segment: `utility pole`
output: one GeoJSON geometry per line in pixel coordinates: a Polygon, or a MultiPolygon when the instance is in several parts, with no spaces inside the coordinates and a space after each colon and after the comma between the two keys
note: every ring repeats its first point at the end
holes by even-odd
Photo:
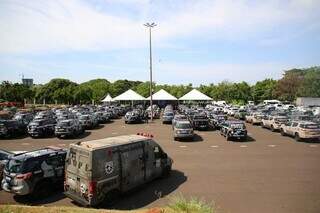
{"type": "Polygon", "coordinates": [[[152,97],[153,93],[152,82],[152,44],[151,39],[152,41],[151,29],[157,25],[154,23],[147,23],[143,25],[146,26],[149,30],[149,52],[150,68],[150,100],[151,116],[151,123],[153,120],[153,101],[152,97]]]}

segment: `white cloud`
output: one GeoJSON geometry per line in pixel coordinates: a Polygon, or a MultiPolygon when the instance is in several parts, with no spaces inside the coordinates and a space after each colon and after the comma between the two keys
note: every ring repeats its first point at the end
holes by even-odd
{"type": "MultiPolygon", "coordinates": [[[[115,2],[138,8],[138,13],[135,18],[128,16],[112,15],[96,9],[96,5],[92,5],[85,1],[77,0],[37,1],[38,0],[19,1],[2,0],[0,10],[0,53],[34,53],[50,51],[55,51],[59,52],[85,50],[83,51],[137,48],[145,46],[147,34],[142,25],[145,21],[153,19],[157,21],[160,27],[155,28],[157,45],[168,45],[172,39],[183,37],[191,39],[195,38],[228,39],[232,40],[257,38],[265,39],[270,31],[297,25],[301,32],[310,25],[320,27],[317,23],[320,18],[320,13],[317,11],[320,5],[320,1],[314,0],[295,0],[283,1],[279,0],[259,1],[255,2],[242,0],[237,1],[227,0],[215,0],[189,1],[184,4],[185,1],[174,1],[164,0],[160,3],[155,1],[121,0],[122,1],[109,0],[101,1],[111,6],[115,2]]],[[[276,35],[281,37],[286,35],[276,35]]]]}
{"type": "Polygon", "coordinates": [[[1,27],[0,40],[1,44],[0,51],[17,53],[22,52],[32,52],[52,50],[52,51],[77,50],[90,50],[103,49],[124,48],[140,46],[142,38],[146,37],[144,30],[141,24],[124,18],[107,15],[97,12],[86,4],[79,1],[69,0],[67,1],[25,1],[18,3],[8,1],[4,3],[1,11],[0,20],[0,29],[1,27]]]}
{"type": "Polygon", "coordinates": [[[154,76],[155,81],[161,83],[167,83],[180,84],[193,83],[197,86],[201,84],[219,83],[225,80],[233,82],[238,82],[245,81],[250,83],[254,83],[257,81],[263,80],[267,78],[278,79],[282,77],[284,70],[288,70],[294,68],[302,68],[315,66],[311,64],[305,64],[297,63],[293,64],[285,63],[263,62],[257,63],[210,63],[202,65],[187,63],[173,63],[159,64],[154,67],[155,71],[154,76]]]}

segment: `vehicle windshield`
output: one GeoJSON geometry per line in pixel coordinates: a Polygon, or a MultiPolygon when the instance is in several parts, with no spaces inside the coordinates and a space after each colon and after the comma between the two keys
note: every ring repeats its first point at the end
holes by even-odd
{"type": "Polygon", "coordinates": [[[245,128],[244,124],[240,123],[234,123],[230,124],[230,127],[236,129],[244,129],[245,128]]]}
{"type": "Polygon", "coordinates": [[[23,162],[20,160],[16,160],[12,159],[8,161],[6,165],[6,170],[11,173],[18,173],[22,172],[23,166],[23,162]]]}
{"type": "Polygon", "coordinates": [[[310,129],[320,129],[320,125],[318,124],[301,124],[300,126],[301,128],[310,129]]]}
{"type": "Polygon", "coordinates": [[[22,119],[24,117],[21,115],[15,115],[13,119],[18,120],[22,119]]]}
{"type": "Polygon", "coordinates": [[[176,126],[176,128],[181,129],[191,129],[192,128],[191,124],[187,123],[177,123],[176,126]]]}
{"type": "Polygon", "coordinates": [[[62,126],[70,126],[70,121],[64,121],[62,122],[61,122],[57,125],[62,126]]]}
{"type": "Polygon", "coordinates": [[[194,116],[194,119],[206,119],[206,117],[201,115],[196,115],[198,116],[194,116]]]}
{"type": "Polygon", "coordinates": [[[89,120],[91,118],[89,116],[85,115],[84,116],[80,116],[80,118],[78,119],[83,120],[89,120]]]}
{"type": "Polygon", "coordinates": [[[34,121],[30,123],[30,126],[34,125],[35,126],[41,125],[42,122],[38,121],[34,121]]]}
{"type": "Polygon", "coordinates": [[[183,120],[187,119],[187,117],[182,115],[178,115],[180,116],[176,116],[175,119],[176,120],[183,120]]]}
{"type": "Polygon", "coordinates": [[[289,119],[285,118],[276,118],[275,121],[280,122],[285,122],[289,119]]]}
{"type": "Polygon", "coordinates": [[[173,113],[166,113],[163,115],[168,116],[173,116],[173,113]]]}

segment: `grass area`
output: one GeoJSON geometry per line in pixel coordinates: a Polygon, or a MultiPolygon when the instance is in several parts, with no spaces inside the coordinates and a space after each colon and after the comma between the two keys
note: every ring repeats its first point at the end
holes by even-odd
{"type": "Polygon", "coordinates": [[[187,199],[180,195],[171,198],[169,203],[167,207],[161,208],[143,209],[128,211],[111,210],[99,209],[86,208],[74,207],[52,207],[34,206],[12,205],[0,205],[0,213],[44,213],[42,212],[49,213],[215,213],[213,205],[207,203],[203,201],[196,198],[187,199]]]}
{"type": "Polygon", "coordinates": [[[172,199],[171,200],[171,201],[166,208],[165,212],[172,213],[213,213],[215,212],[212,204],[209,204],[204,201],[197,198],[193,198],[187,199],[185,198],[181,195],[170,198],[172,199]]]}

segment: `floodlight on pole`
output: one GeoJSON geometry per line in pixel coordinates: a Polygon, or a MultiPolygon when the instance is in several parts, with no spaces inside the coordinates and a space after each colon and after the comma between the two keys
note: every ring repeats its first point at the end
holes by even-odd
{"type": "Polygon", "coordinates": [[[150,118],[152,122],[153,120],[153,107],[152,107],[153,105],[152,92],[153,94],[152,89],[152,51],[151,34],[151,29],[156,26],[158,26],[154,23],[147,23],[143,25],[149,29],[149,51],[150,67],[150,105],[151,113],[151,117],[150,118]]]}

